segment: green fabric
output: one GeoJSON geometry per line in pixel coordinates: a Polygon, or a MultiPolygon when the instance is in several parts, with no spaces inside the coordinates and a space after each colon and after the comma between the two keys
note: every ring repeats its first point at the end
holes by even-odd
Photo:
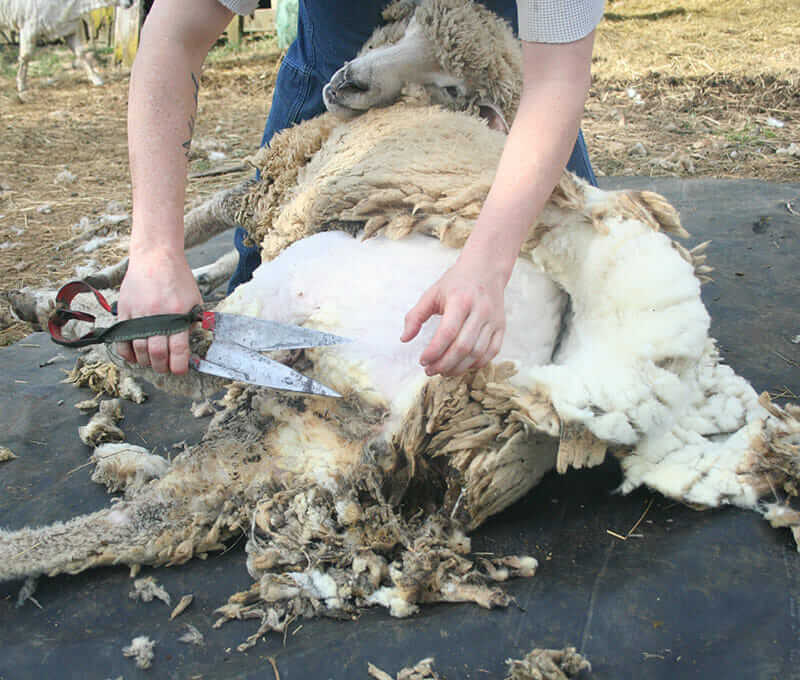
{"type": "Polygon", "coordinates": [[[278,45],[281,49],[286,49],[295,40],[297,33],[298,9],[298,0],[278,0],[275,20],[278,45]]]}

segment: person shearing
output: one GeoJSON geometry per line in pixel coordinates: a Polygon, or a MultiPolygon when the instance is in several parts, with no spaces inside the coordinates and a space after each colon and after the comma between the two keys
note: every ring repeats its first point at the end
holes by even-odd
{"type": "MultiPolygon", "coordinates": [[[[501,349],[505,329],[504,292],[524,238],[566,167],[596,185],[579,126],[589,88],[595,27],[602,17],[604,0],[518,0],[487,0],[484,4],[508,20],[522,39],[523,87],[519,109],[512,124],[493,183],[472,232],[454,265],[426,292],[404,318],[400,340],[410,342],[433,315],[442,316],[438,329],[419,358],[428,375],[459,375],[472,368],[485,366],[501,349]]],[[[119,320],[161,313],[184,313],[202,300],[183,251],[183,216],[188,160],[197,111],[202,65],[207,55],[236,12],[246,15],[255,9],[258,0],[156,0],[146,18],[130,80],[128,130],[133,199],[133,220],[128,270],[121,287],[118,305],[119,320]]],[[[379,23],[386,2],[299,0],[298,36],[282,62],[262,143],[267,144],[275,132],[325,111],[320,90],[338,67],[353,56],[379,23]]],[[[122,358],[164,373],[186,373],[190,351],[187,331],[170,336],[155,336],[115,346],[122,358]]],[[[257,252],[244,246],[241,232],[236,235],[241,259],[230,288],[249,279],[260,260],[257,252]]]]}

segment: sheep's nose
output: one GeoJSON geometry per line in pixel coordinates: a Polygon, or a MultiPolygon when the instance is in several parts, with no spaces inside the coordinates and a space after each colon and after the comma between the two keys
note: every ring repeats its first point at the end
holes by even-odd
{"type": "Polygon", "coordinates": [[[349,94],[369,91],[369,86],[363,82],[356,79],[349,64],[336,71],[329,84],[334,94],[349,94]]]}

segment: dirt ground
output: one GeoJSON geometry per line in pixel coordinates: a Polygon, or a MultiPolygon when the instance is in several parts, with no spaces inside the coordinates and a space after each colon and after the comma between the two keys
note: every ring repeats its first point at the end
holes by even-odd
{"type": "MultiPolygon", "coordinates": [[[[607,0],[605,17],[598,30],[594,60],[594,83],[587,103],[584,130],[595,169],[599,175],[753,178],[781,182],[800,182],[800,17],[792,0],[607,0]]],[[[62,46],[48,46],[37,52],[23,102],[17,96],[14,85],[16,46],[0,46],[0,293],[26,286],[53,287],[120,259],[126,251],[131,209],[126,140],[127,70],[105,64],[105,87],[91,87],[82,71],[70,69],[70,53],[62,46]]],[[[272,36],[247,39],[238,50],[221,43],[211,54],[202,74],[198,120],[194,135],[190,173],[237,165],[258,147],[280,53],[272,36]]],[[[241,173],[189,180],[186,207],[245,176],[241,173]]],[[[0,346],[14,342],[29,333],[28,325],[13,321],[5,303],[0,299],[0,346]]]]}

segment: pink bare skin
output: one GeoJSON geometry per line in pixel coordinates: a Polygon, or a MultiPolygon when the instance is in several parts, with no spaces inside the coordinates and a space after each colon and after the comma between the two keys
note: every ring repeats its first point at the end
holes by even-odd
{"type": "MultiPolygon", "coordinates": [[[[202,299],[184,255],[183,242],[183,221],[187,160],[196,112],[200,69],[209,50],[231,19],[232,13],[214,0],[160,0],[153,5],[145,23],[130,83],[128,125],[130,163],[133,192],[133,221],[128,270],[121,288],[118,306],[120,320],[161,313],[186,313],[202,299]]],[[[117,352],[128,361],[151,367],[159,373],[186,373],[189,359],[188,331],[168,337],[158,336],[116,345],[117,352]]]]}
{"type": "Polygon", "coordinates": [[[455,376],[489,363],[501,350],[505,329],[504,292],[525,237],[552,192],[567,162],[576,138],[590,82],[590,68],[594,37],[594,32],[580,40],[564,44],[523,43],[523,89],[520,106],[509,133],[493,184],[472,232],[455,264],[426,292],[406,316],[401,341],[408,342],[418,334],[423,324],[435,315],[442,315],[439,327],[419,359],[427,375],[455,376]]]}

